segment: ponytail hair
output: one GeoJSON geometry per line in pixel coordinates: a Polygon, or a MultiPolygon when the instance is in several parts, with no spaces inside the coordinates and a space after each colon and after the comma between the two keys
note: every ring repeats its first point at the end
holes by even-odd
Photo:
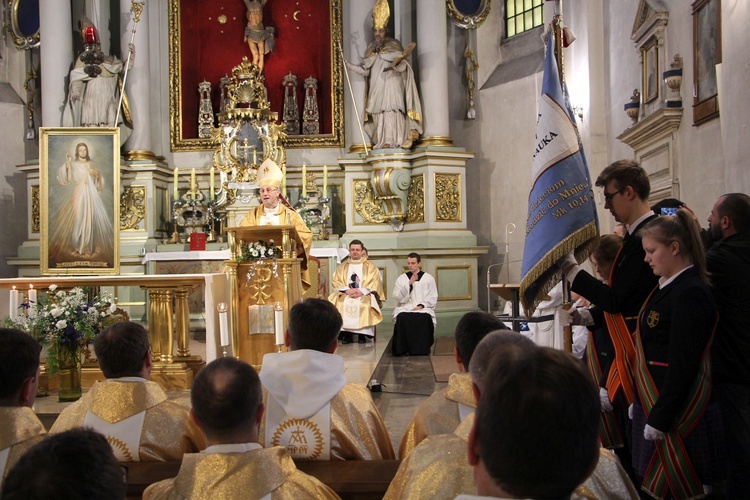
{"type": "Polygon", "coordinates": [[[649,237],[664,245],[669,245],[673,242],[678,242],[680,249],[680,253],[688,256],[701,278],[707,284],[711,284],[706,267],[706,260],[704,248],[700,234],[700,228],[692,213],[684,209],[678,209],[674,216],[660,216],[648,223],[639,233],[642,238],[649,237]]]}

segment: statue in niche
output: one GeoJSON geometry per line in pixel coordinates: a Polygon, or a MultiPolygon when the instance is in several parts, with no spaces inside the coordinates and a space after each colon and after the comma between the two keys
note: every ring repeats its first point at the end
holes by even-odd
{"type": "Polygon", "coordinates": [[[373,149],[399,147],[409,149],[423,131],[421,105],[411,65],[404,59],[409,56],[415,45],[411,43],[405,50],[400,41],[388,36],[387,27],[390,11],[387,0],[377,0],[372,12],[374,40],[367,47],[365,57],[359,66],[345,60],[347,68],[367,78],[364,127],[373,144],[373,149]]]}
{"type": "Polygon", "coordinates": [[[252,63],[259,67],[259,72],[263,73],[265,54],[273,51],[274,45],[274,39],[275,27],[263,27],[263,8],[268,0],[243,0],[247,9],[246,13],[247,21],[244,40],[248,43],[252,56],[252,63]]]}
{"type": "MultiPolygon", "coordinates": [[[[69,77],[70,83],[67,103],[63,112],[63,126],[100,127],[122,126],[124,121],[125,126],[121,128],[121,143],[126,140],[132,129],[132,123],[127,98],[123,98],[123,108],[119,123],[115,124],[122,80],[121,73],[124,67],[123,61],[116,56],[104,55],[101,51],[98,33],[94,25],[88,18],[84,17],[80,22],[81,35],[84,45],[84,50],[77,59],[69,77]]],[[[131,54],[130,63],[132,68],[134,49],[132,43],[129,47],[131,54]]]]}

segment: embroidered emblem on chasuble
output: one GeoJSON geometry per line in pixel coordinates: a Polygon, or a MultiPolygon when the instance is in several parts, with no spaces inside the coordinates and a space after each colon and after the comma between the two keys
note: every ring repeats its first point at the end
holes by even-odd
{"type": "Polygon", "coordinates": [[[651,310],[647,318],[647,323],[650,328],[654,328],[658,324],[660,316],[658,312],[651,310]]]}
{"type": "Polygon", "coordinates": [[[282,407],[270,396],[267,401],[267,412],[265,432],[265,442],[267,446],[283,446],[293,458],[301,460],[320,460],[325,461],[330,460],[330,402],[326,403],[320,411],[307,419],[293,418],[287,415],[282,407]]]}
{"type": "Polygon", "coordinates": [[[104,435],[112,448],[114,454],[118,461],[140,461],[140,439],[146,412],[142,411],[129,417],[114,423],[111,423],[88,411],[84,419],[83,427],[90,427],[94,430],[104,435]]]}

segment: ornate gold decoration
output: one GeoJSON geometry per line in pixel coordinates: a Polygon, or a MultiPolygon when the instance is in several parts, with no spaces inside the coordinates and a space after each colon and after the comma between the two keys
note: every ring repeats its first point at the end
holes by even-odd
{"type": "Polygon", "coordinates": [[[107,435],[106,438],[108,443],[114,448],[118,449],[121,453],[125,460],[126,461],[133,461],[132,455],[126,444],[121,440],[115,436],[107,435]]]}
{"type": "Polygon", "coordinates": [[[139,225],[140,221],[144,218],[146,211],[145,203],[146,195],[146,186],[130,186],[124,188],[120,201],[120,230],[140,230],[139,225]]]}
{"type": "Polygon", "coordinates": [[[31,232],[36,233],[40,233],[40,189],[39,185],[34,185],[36,186],[31,186],[31,232]]]}
{"type": "Polygon", "coordinates": [[[32,49],[40,46],[40,32],[38,29],[34,34],[22,33],[18,17],[19,6],[22,0],[7,0],[5,7],[5,27],[14,46],[18,49],[32,49]]]}
{"type": "Polygon", "coordinates": [[[421,146],[438,146],[449,147],[453,145],[453,141],[451,137],[445,136],[430,136],[428,137],[424,137],[420,139],[419,144],[421,146]]]}
{"type": "Polygon", "coordinates": [[[461,187],[459,174],[443,174],[435,173],[435,199],[436,221],[446,221],[457,222],[461,221],[461,187]]]}
{"type": "Polygon", "coordinates": [[[474,52],[467,45],[464,55],[466,61],[465,74],[467,81],[467,91],[469,99],[469,104],[467,112],[467,118],[472,120],[476,118],[476,112],[474,104],[474,94],[476,86],[476,82],[473,74],[479,69],[479,65],[474,55],[474,52]]]}
{"type": "Polygon", "coordinates": [[[406,222],[424,222],[425,220],[424,208],[425,204],[424,191],[424,174],[420,174],[411,177],[412,180],[408,190],[406,222]]]}
{"type": "MultiPolygon", "coordinates": [[[[342,147],[344,143],[344,110],[343,101],[344,91],[341,52],[332,49],[343,41],[342,0],[330,0],[331,64],[331,80],[332,130],[331,134],[304,135],[283,137],[284,147],[342,147]]],[[[181,37],[180,22],[180,3],[187,0],[169,0],[168,16],[170,118],[170,143],[172,151],[205,151],[213,149],[217,143],[216,136],[209,138],[183,138],[181,113],[182,107],[182,94],[180,54],[181,50],[180,41],[181,37]]],[[[279,164],[284,163],[274,158],[279,164]]]]}
{"type": "Polygon", "coordinates": [[[324,442],[322,434],[319,428],[314,422],[304,419],[290,418],[282,423],[276,430],[273,435],[271,441],[272,446],[284,446],[294,458],[305,460],[317,460],[323,450],[323,446],[324,442]],[[282,438],[285,438],[286,443],[282,443],[282,438]]]}
{"type": "Polygon", "coordinates": [[[123,159],[127,161],[164,161],[164,157],[155,155],[153,152],[145,150],[131,150],[123,152],[123,159]]]}
{"type": "Polygon", "coordinates": [[[362,217],[365,222],[372,223],[382,223],[387,222],[389,218],[383,211],[382,204],[376,201],[373,188],[369,180],[354,180],[354,207],[357,213],[362,217]]]}
{"type": "Polygon", "coordinates": [[[467,13],[460,11],[455,4],[455,0],[446,0],[446,5],[448,13],[452,21],[458,26],[465,29],[475,29],[481,26],[486,19],[490,11],[491,0],[481,0],[479,6],[475,12],[467,13]]]}
{"type": "Polygon", "coordinates": [[[258,305],[264,305],[266,300],[272,296],[265,291],[271,287],[270,280],[276,273],[273,268],[277,265],[273,262],[257,261],[250,264],[252,269],[248,274],[248,280],[246,284],[247,288],[256,289],[249,297],[258,305]]]}

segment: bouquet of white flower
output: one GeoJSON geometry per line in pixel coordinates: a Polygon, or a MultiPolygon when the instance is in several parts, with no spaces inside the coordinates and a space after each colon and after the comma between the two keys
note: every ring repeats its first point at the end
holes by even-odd
{"type": "Polygon", "coordinates": [[[47,364],[50,375],[56,373],[59,363],[60,349],[69,349],[82,348],[92,342],[96,335],[110,324],[123,319],[116,315],[117,308],[110,294],[102,293],[91,298],[84,288],[74,288],[69,291],[57,290],[57,285],[51,285],[47,296],[40,294],[39,302],[22,304],[26,309],[26,314],[21,314],[14,320],[6,318],[5,322],[7,326],[25,331],[34,336],[42,345],[47,346],[47,364]]]}

